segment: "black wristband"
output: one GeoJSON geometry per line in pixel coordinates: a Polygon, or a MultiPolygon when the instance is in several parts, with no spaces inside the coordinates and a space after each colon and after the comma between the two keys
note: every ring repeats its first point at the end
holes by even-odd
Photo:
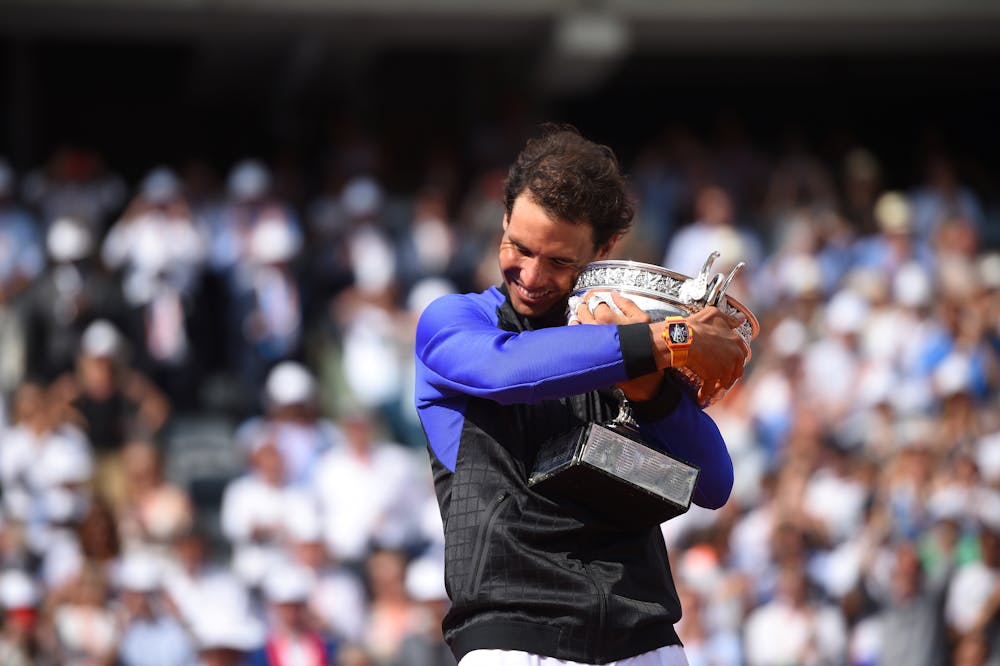
{"type": "Polygon", "coordinates": [[[619,341],[627,377],[631,379],[649,374],[657,371],[654,354],[654,349],[650,331],[650,327],[648,323],[618,325],[619,341]]]}

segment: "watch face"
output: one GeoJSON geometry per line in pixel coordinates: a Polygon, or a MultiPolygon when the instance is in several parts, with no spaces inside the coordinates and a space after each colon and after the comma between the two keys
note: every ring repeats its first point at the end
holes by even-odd
{"type": "Polygon", "coordinates": [[[689,342],[689,329],[687,323],[671,323],[669,326],[669,337],[672,344],[683,344],[689,342]]]}

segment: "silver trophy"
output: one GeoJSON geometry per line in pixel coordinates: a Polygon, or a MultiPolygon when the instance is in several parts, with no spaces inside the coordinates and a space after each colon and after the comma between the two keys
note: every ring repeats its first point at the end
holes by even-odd
{"type": "MultiPolygon", "coordinates": [[[[649,446],[643,441],[624,395],[617,391],[620,407],[617,416],[608,423],[591,423],[548,441],[540,449],[528,483],[537,491],[568,503],[586,506],[589,514],[595,513],[624,528],[640,528],[659,523],[688,511],[699,469],[649,446]]],[[[741,262],[727,275],[710,275],[711,267],[720,254],[713,251],[696,277],[690,277],[654,265],[630,261],[608,260],[591,263],[581,272],[571,294],[567,316],[571,322],[586,292],[614,291],[632,300],[656,322],[671,316],[685,317],[706,307],[714,306],[729,314],[740,312],[746,316],[737,331],[747,347],[746,361],[750,359],[750,344],[759,331],[759,323],[751,311],[726,293],[734,278],[745,265],[741,262]]],[[[670,370],[696,397],[704,381],[692,371],[683,368],[670,370]]],[[[602,302],[617,308],[607,297],[592,297],[587,306],[592,310],[602,302]]],[[[704,407],[721,399],[726,392],[721,389],[701,402],[704,407]]]]}

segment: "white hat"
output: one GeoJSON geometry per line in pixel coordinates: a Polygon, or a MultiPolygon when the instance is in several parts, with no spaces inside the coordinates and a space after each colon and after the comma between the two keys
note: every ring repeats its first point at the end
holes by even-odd
{"type": "Polygon", "coordinates": [[[258,160],[248,159],[240,162],[231,169],[228,181],[228,189],[230,194],[237,199],[243,200],[260,198],[266,194],[271,185],[271,178],[270,173],[266,166],[258,160]]]}
{"type": "Polygon", "coordinates": [[[311,571],[303,566],[292,564],[287,564],[271,569],[265,576],[262,583],[262,588],[265,598],[270,602],[279,604],[304,602],[308,600],[316,580],[311,571]]]}
{"type": "Polygon", "coordinates": [[[910,233],[913,228],[911,206],[906,196],[899,192],[891,191],[883,194],[875,201],[874,216],[881,230],[886,233],[910,233]]]}
{"type": "Polygon", "coordinates": [[[36,606],[41,598],[38,585],[27,573],[19,569],[9,569],[0,574],[0,605],[5,609],[32,608],[36,606]]]}
{"type": "Polygon", "coordinates": [[[167,167],[161,166],[152,170],[144,179],[141,186],[141,194],[151,202],[159,204],[165,203],[177,197],[181,191],[181,185],[180,181],[173,171],[167,167]]]}
{"type": "Polygon", "coordinates": [[[1000,289],[1000,253],[996,252],[991,252],[981,257],[978,263],[978,269],[981,283],[988,289],[1000,289]]]}
{"type": "Polygon", "coordinates": [[[264,644],[266,637],[265,627],[257,618],[250,615],[244,610],[230,608],[226,606],[213,603],[211,608],[206,608],[196,614],[191,624],[191,628],[199,650],[220,649],[229,649],[248,653],[264,644]]]}
{"type": "Polygon", "coordinates": [[[860,331],[864,324],[868,315],[869,307],[867,302],[859,295],[852,290],[842,289],[833,296],[826,307],[825,322],[828,330],[843,333],[856,333],[860,331]]]}
{"type": "Polygon", "coordinates": [[[260,263],[270,263],[285,262],[294,258],[300,250],[301,241],[298,235],[293,232],[290,221],[281,213],[275,211],[265,215],[254,227],[251,233],[249,244],[249,253],[252,259],[260,263]]]}
{"type": "Polygon", "coordinates": [[[972,382],[972,361],[967,355],[959,353],[951,353],[937,365],[933,372],[932,379],[935,390],[941,397],[948,397],[969,392],[972,382]]]}
{"type": "Polygon", "coordinates": [[[274,405],[280,406],[306,403],[310,402],[315,398],[316,390],[316,383],[311,373],[302,365],[293,361],[285,361],[276,365],[270,372],[267,378],[265,388],[268,401],[274,405]]]}
{"type": "Polygon", "coordinates": [[[100,319],[93,322],[86,328],[81,339],[80,348],[85,355],[93,357],[108,357],[115,356],[121,350],[122,338],[116,327],[107,320],[100,319]]]}
{"type": "Polygon", "coordinates": [[[121,562],[117,571],[116,581],[120,589],[138,592],[151,592],[160,588],[161,582],[161,568],[158,561],[149,555],[138,553],[133,553],[126,556],[121,562]]]}
{"type": "Polygon", "coordinates": [[[51,226],[48,232],[46,242],[49,254],[57,262],[68,262],[75,261],[88,257],[93,245],[93,238],[89,229],[79,221],[68,217],[63,217],[56,220],[51,226]]]}

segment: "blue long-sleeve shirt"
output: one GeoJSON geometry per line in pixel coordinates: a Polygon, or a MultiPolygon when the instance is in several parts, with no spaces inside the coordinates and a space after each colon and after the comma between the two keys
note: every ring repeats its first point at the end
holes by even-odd
{"type": "MultiPolygon", "coordinates": [[[[506,296],[493,287],[479,294],[449,295],[437,300],[426,309],[418,324],[416,339],[416,404],[433,453],[449,470],[454,471],[460,446],[465,409],[470,398],[484,398],[503,405],[536,403],[546,400],[556,400],[604,388],[654,370],[652,345],[646,324],[625,326],[605,325],[562,326],[519,332],[500,329],[498,311],[506,296]]],[[[720,508],[727,500],[733,484],[733,465],[718,428],[683,389],[667,414],[645,419],[642,415],[657,412],[637,404],[640,430],[647,442],[701,469],[693,497],[694,503],[707,508],[720,508]]]]}

